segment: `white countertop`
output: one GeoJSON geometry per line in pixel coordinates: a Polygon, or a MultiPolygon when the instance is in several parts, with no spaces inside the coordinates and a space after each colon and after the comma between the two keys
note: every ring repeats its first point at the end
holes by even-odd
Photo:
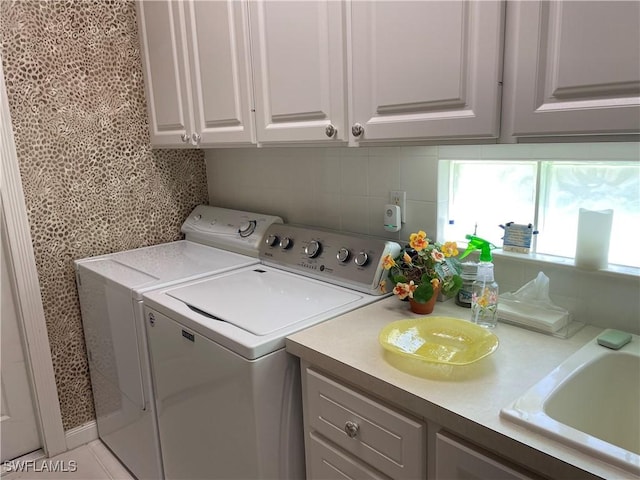
{"type": "MultiPolygon", "coordinates": [[[[512,402],[586,343],[596,337],[603,329],[587,326],[568,339],[561,339],[501,323],[493,330],[500,342],[498,349],[491,355],[471,365],[459,367],[441,366],[405,359],[399,362],[394,354],[385,351],[378,342],[378,334],[385,325],[398,319],[420,317],[410,312],[407,303],[391,297],[296,333],[287,338],[287,351],[344,381],[416,416],[432,422],[497,454],[552,478],[588,478],[587,472],[598,477],[614,479],[636,478],[629,473],[594,459],[585,454],[499,417],[500,409],[512,402]]],[[[467,319],[471,311],[449,301],[437,303],[432,316],[448,316],[467,319]]]]}

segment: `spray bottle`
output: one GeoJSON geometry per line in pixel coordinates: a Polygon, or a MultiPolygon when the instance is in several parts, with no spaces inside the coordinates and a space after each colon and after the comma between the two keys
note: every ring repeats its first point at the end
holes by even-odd
{"type": "Polygon", "coordinates": [[[495,327],[497,323],[498,293],[499,293],[498,286],[494,279],[494,266],[492,262],[491,250],[497,247],[493,244],[479,237],[472,235],[465,235],[469,241],[467,249],[459,258],[462,259],[475,250],[480,250],[481,252],[475,280],[472,285],[471,314],[471,321],[484,327],[491,328],[495,327]]]}

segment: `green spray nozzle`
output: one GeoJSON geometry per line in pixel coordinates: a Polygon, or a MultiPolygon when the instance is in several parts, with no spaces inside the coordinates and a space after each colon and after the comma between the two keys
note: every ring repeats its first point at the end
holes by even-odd
{"type": "Polygon", "coordinates": [[[472,252],[476,250],[480,250],[481,252],[479,259],[482,262],[492,262],[491,250],[496,248],[496,246],[484,239],[476,236],[467,234],[466,237],[469,241],[467,249],[463,253],[459,258],[462,259],[472,252]]]}

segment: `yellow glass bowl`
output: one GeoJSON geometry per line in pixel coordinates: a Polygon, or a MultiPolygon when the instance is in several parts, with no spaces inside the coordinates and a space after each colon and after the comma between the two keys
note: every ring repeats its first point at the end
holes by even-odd
{"type": "Polygon", "coordinates": [[[385,326],[379,334],[379,341],[383,348],[391,352],[410,358],[436,363],[452,365],[466,365],[477,361],[491,354],[498,346],[498,337],[484,328],[465,320],[449,317],[436,317],[406,319],[393,322],[385,326]]]}

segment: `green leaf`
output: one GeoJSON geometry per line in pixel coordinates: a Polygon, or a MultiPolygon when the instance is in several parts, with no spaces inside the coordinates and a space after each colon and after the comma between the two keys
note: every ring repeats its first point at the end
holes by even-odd
{"type": "Polygon", "coordinates": [[[448,278],[443,282],[443,286],[442,290],[444,295],[448,297],[452,297],[456,293],[458,292],[462,285],[462,280],[460,276],[455,275],[448,278]]]}
{"type": "Polygon", "coordinates": [[[434,289],[430,283],[423,283],[414,291],[413,295],[413,299],[419,303],[425,303],[429,301],[432,297],[434,293],[434,289]]]}
{"type": "Polygon", "coordinates": [[[408,283],[408,279],[403,275],[399,274],[400,275],[394,275],[392,278],[394,283],[408,283]]]}

